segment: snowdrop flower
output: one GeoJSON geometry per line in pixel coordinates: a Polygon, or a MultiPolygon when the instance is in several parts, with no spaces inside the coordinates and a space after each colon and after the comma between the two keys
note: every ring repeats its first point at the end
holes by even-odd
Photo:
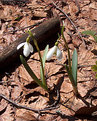
{"type": "Polygon", "coordinates": [[[55,54],[58,60],[61,60],[62,58],[62,52],[61,51],[55,43],[55,46],[51,48],[47,54],[46,59],[47,61],[51,60],[52,56],[55,54]]]}
{"type": "Polygon", "coordinates": [[[30,56],[28,55],[33,52],[33,46],[27,41],[22,43],[17,46],[17,50],[21,48],[23,46],[24,46],[23,51],[24,56],[26,57],[30,56]]]}
{"type": "Polygon", "coordinates": [[[61,60],[63,56],[62,53],[62,52],[57,46],[57,49],[56,56],[58,60],[61,60]]]}

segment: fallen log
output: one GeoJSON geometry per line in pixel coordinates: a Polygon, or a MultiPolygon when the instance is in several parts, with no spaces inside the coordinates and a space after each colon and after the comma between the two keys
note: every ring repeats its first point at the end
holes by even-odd
{"type": "MultiPolygon", "coordinates": [[[[15,41],[4,49],[0,54],[0,72],[2,72],[12,65],[13,63],[17,63],[18,62],[20,58],[19,57],[20,54],[22,54],[22,48],[18,50],[17,51],[17,46],[21,43],[26,41],[26,39],[28,36],[28,34],[26,33],[22,35],[19,39],[15,41]]],[[[52,18],[44,22],[37,27],[31,31],[34,35],[35,39],[37,40],[38,44],[42,43],[43,45],[43,42],[47,40],[49,37],[49,41],[51,37],[55,35],[55,34],[59,32],[60,28],[60,22],[58,18],[52,18]]],[[[33,40],[30,40],[30,41],[33,46],[33,40]]]]}

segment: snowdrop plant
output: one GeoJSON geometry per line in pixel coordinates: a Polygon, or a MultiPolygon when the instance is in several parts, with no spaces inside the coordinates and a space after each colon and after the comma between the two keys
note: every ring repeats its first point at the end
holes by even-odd
{"type": "MultiPolygon", "coordinates": [[[[44,51],[43,59],[41,56],[39,48],[37,42],[34,37],[32,33],[30,32],[32,31],[28,31],[29,35],[28,38],[32,38],[32,39],[37,50],[40,58],[40,64],[41,62],[40,69],[40,78],[39,80],[33,71],[27,63],[23,56],[21,55],[20,54],[20,59],[26,70],[29,74],[34,80],[37,84],[47,91],[49,91],[47,85],[44,73],[45,64],[47,52],[48,52],[48,44],[46,47],[44,51]]],[[[27,39],[25,44],[24,44],[24,48],[23,52],[25,50],[26,52],[27,50],[27,55],[25,56],[29,55],[29,50],[31,52],[30,48],[31,50],[32,48],[31,49],[32,45],[30,46],[28,45],[26,49],[26,51],[25,49],[25,45],[26,43],[29,44],[26,42],[29,42],[27,41],[31,39],[27,39]]],[[[23,43],[22,45],[20,45],[16,48],[18,48],[23,45],[23,43]]]]}
{"type": "Polygon", "coordinates": [[[33,53],[33,47],[30,43],[30,36],[27,36],[29,37],[25,40],[27,41],[20,44],[17,46],[17,50],[21,48],[22,46],[23,48],[23,53],[25,57],[27,57],[31,54],[29,53],[33,53]]]}
{"type": "Polygon", "coordinates": [[[68,52],[68,64],[69,65],[65,64],[64,65],[68,74],[68,76],[70,80],[73,87],[74,94],[77,96],[79,95],[77,87],[77,70],[78,58],[77,60],[78,56],[77,58],[77,53],[76,49],[74,50],[72,58],[72,65],[71,62],[70,53],[69,48],[63,33],[64,27],[62,27],[61,34],[65,44],[66,48],[68,52]]]}
{"type": "Polygon", "coordinates": [[[55,55],[58,60],[61,60],[62,58],[62,52],[58,47],[58,42],[56,42],[54,46],[48,51],[46,58],[47,61],[51,60],[52,56],[55,55]]]}

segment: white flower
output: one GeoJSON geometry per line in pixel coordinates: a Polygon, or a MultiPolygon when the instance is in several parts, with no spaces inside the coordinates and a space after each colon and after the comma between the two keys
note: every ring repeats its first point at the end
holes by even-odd
{"type": "Polygon", "coordinates": [[[46,59],[47,61],[51,60],[52,56],[55,54],[58,60],[61,60],[62,58],[62,53],[60,49],[55,45],[55,46],[51,48],[47,54],[46,59]]]}
{"type": "Polygon", "coordinates": [[[63,56],[62,53],[62,52],[57,46],[57,51],[56,56],[58,60],[61,60],[63,56]]]}
{"type": "Polygon", "coordinates": [[[24,56],[28,57],[31,51],[32,54],[33,50],[33,46],[28,42],[23,42],[25,43],[22,43],[17,46],[17,50],[21,48],[23,46],[24,46],[23,51],[24,56]]]}

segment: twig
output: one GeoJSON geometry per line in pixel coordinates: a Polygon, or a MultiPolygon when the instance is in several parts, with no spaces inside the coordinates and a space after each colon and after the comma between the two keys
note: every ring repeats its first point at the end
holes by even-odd
{"type": "Polygon", "coordinates": [[[21,109],[21,108],[29,110],[34,112],[38,112],[38,110],[32,109],[32,108],[20,105],[10,99],[9,99],[3,95],[1,94],[0,93],[0,97],[4,99],[15,106],[16,107],[21,109]]]}
{"type": "Polygon", "coordinates": [[[61,77],[60,77],[56,85],[54,85],[54,89],[51,91],[54,92],[57,94],[57,98],[55,102],[51,105],[49,106],[52,107],[50,106],[54,107],[59,103],[60,99],[60,89],[62,84],[64,80],[64,75],[61,77]]]}
{"type": "Polygon", "coordinates": [[[82,97],[79,93],[78,98],[82,100],[83,103],[84,101],[84,105],[85,103],[88,108],[90,106],[89,102],[88,102],[83,98],[85,97],[82,97]]]}
{"type": "Polygon", "coordinates": [[[53,108],[55,106],[59,103],[60,99],[60,93],[58,88],[57,87],[56,85],[55,89],[56,87],[57,99],[52,105],[53,108]]]}
{"type": "Polygon", "coordinates": [[[83,42],[84,46],[86,46],[85,43],[85,41],[82,37],[81,33],[79,32],[77,27],[76,26],[66,13],[61,9],[52,1],[52,3],[55,7],[55,8],[65,15],[70,22],[73,26],[81,39],[83,42]]]}
{"type": "Polygon", "coordinates": [[[36,110],[38,109],[33,109],[29,107],[22,105],[20,105],[10,99],[9,99],[5,96],[1,94],[0,93],[0,98],[3,98],[4,99],[16,107],[16,108],[29,110],[35,112],[36,113],[40,113],[40,112],[44,113],[41,111],[52,110],[57,108],[59,107],[50,107],[42,109],[36,110]]]}
{"type": "Polygon", "coordinates": [[[55,106],[59,103],[60,99],[60,95],[59,90],[56,85],[55,86],[54,90],[55,90],[57,94],[57,98],[53,104],[47,107],[48,108],[53,107],[57,107],[55,106]]]}

